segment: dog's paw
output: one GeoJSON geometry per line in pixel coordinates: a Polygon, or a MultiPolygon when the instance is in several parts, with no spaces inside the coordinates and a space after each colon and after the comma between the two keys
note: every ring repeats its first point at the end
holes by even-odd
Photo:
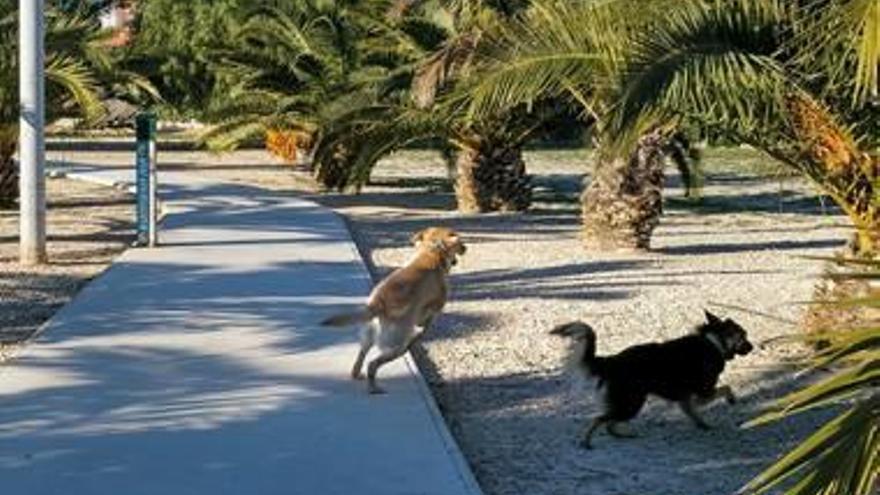
{"type": "Polygon", "coordinates": [[[359,381],[364,380],[365,376],[362,372],[352,372],[350,375],[352,380],[356,380],[359,381]]]}
{"type": "Polygon", "coordinates": [[[606,428],[609,434],[614,437],[624,439],[631,439],[638,438],[638,435],[634,432],[627,429],[620,424],[614,423],[610,423],[606,428]]]}
{"type": "Polygon", "coordinates": [[[376,385],[373,385],[368,387],[368,393],[372,395],[382,395],[387,393],[384,389],[376,385]]]}

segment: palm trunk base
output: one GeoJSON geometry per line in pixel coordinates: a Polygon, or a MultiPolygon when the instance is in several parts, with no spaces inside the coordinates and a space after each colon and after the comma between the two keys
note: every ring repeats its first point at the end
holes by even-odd
{"type": "Polygon", "coordinates": [[[19,179],[17,166],[13,157],[16,147],[17,132],[11,127],[7,129],[0,128],[0,208],[11,208],[15,206],[19,198],[19,179]]]}
{"type": "Polygon", "coordinates": [[[659,223],[662,212],[662,192],[664,184],[664,155],[665,137],[658,131],[641,138],[636,149],[628,159],[613,158],[597,164],[594,176],[582,195],[583,244],[589,249],[604,250],[622,249],[631,250],[649,249],[652,233],[659,223]]]}
{"type": "Polygon", "coordinates": [[[349,172],[350,174],[351,153],[345,148],[340,146],[332,155],[329,159],[322,160],[321,164],[313,164],[315,175],[319,183],[327,189],[334,189],[340,191],[344,190],[350,181],[349,172]]]}
{"type": "Polygon", "coordinates": [[[531,206],[532,196],[531,178],[527,175],[521,149],[515,148],[497,147],[487,151],[470,149],[463,150],[459,153],[456,163],[456,175],[455,188],[458,210],[462,212],[473,213],[496,211],[525,211],[531,206]]]}

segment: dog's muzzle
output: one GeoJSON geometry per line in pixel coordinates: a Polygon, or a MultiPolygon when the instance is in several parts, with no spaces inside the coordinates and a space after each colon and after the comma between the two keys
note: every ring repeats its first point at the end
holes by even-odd
{"type": "Polygon", "coordinates": [[[746,341],[743,341],[738,344],[734,350],[735,353],[739,355],[746,355],[750,353],[754,348],[750,342],[746,341]]]}

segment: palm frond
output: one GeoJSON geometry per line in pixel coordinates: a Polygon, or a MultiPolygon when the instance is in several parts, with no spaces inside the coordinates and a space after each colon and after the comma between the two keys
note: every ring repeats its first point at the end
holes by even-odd
{"type": "Polygon", "coordinates": [[[435,97],[442,87],[464,67],[468,66],[482,37],[482,32],[470,32],[447,40],[441,48],[426,58],[417,69],[413,79],[411,92],[416,105],[421,108],[427,108],[434,103],[435,97]]]}
{"type": "Polygon", "coordinates": [[[814,2],[805,9],[798,30],[783,49],[797,52],[794,63],[830,80],[830,85],[851,95],[852,106],[863,105],[880,96],[878,92],[880,61],[880,3],[875,0],[843,0],[831,2],[814,2]]]}
{"type": "MultiPolygon", "coordinates": [[[[775,488],[784,487],[786,495],[872,495],[875,491],[880,471],[880,393],[875,389],[880,377],[880,328],[829,331],[821,334],[830,343],[829,347],[817,353],[813,360],[812,369],[837,365],[844,366],[831,376],[781,398],[769,411],[748,423],[749,427],[764,424],[821,407],[844,406],[844,411],[806,439],[741,489],[739,494],[761,494],[775,488]]],[[[861,260],[855,263],[875,268],[869,273],[880,280],[880,263],[861,260]]]]}
{"type": "Polygon", "coordinates": [[[741,135],[748,135],[770,122],[777,121],[782,113],[786,91],[796,86],[786,76],[786,69],[772,56],[780,45],[778,33],[786,11],[773,0],[734,0],[721,6],[703,2],[688,2],[671,12],[667,21],[649,34],[637,36],[622,72],[619,95],[609,123],[609,131],[615,142],[627,144],[651,126],[681,117],[682,109],[711,124],[724,122],[741,135]]]}
{"type": "Polygon", "coordinates": [[[383,156],[415,140],[443,135],[449,127],[433,112],[412,107],[387,105],[368,105],[350,112],[333,120],[333,125],[327,128],[316,147],[314,160],[319,177],[324,169],[331,168],[341,175],[334,184],[338,188],[354,187],[359,188],[368,180],[373,167],[383,156]],[[338,152],[341,148],[347,151],[344,163],[339,163],[338,152]]]}
{"type": "Polygon", "coordinates": [[[451,101],[461,100],[469,118],[478,119],[497,114],[521,104],[529,105],[538,100],[566,96],[581,104],[592,114],[596,113],[594,96],[597,86],[602,85],[619,47],[620,37],[612,39],[614,13],[604,4],[571,4],[560,2],[548,2],[534,4],[527,14],[500,27],[483,45],[478,55],[480,66],[472,78],[463,83],[451,101]]]}
{"type": "Polygon", "coordinates": [[[875,396],[850,408],[826,424],[739,491],[740,495],[765,493],[786,483],[790,485],[784,493],[788,495],[871,495],[876,487],[880,468],[880,397],[875,396]]]}
{"type": "Polygon", "coordinates": [[[85,118],[86,122],[94,121],[102,116],[104,110],[97,96],[98,84],[91,70],[83,62],[64,56],[49,57],[46,67],[47,90],[51,92],[53,85],[62,88],[62,94],[69,94],[76,105],[80,110],[85,118]]]}

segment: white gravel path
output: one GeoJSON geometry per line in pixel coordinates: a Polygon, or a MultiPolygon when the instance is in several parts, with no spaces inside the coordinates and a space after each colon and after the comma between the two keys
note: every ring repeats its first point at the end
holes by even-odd
{"type": "Polygon", "coordinates": [[[565,343],[546,334],[553,325],[573,319],[587,320],[599,331],[599,353],[614,352],[636,343],[679,336],[701,321],[703,307],[738,320],[757,344],[794,332],[823,264],[804,255],[828,255],[841,246],[847,234],[844,219],[827,213],[802,184],[788,181],[783,192],[775,181],[724,174],[709,175],[705,204],[697,209],[679,201],[680,189],[670,187],[667,212],[653,239],[654,252],[640,254],[587,252],[579,245],[576,211],[577,174],[546,171],[540,184],[553,186],[557,192],[544,191],[534,213],[521,215],[460,216],[449,212],[450,197],[401,186],[392,179],[383,186],[369,188],[358,198],[323,197],[349,217],[359,243],[380,274],[400,264],[409,256],[408,235],[424,226],[443,222],[462,230],[470,250],[454,271],[452,301],[418,354],[445,415],[487,495],[587,494],[592,495],[730,494],[820,423],[816,415],[759,429],[741,430],[738,425],[751,418],[771,399],[791,388],[790,363],[803,349],[777,345],[760,346],[753,354],[729,364],[722,381],[731,385],[742,400],[732,408],[722,402],[706,410],[706,418],[717,427],[709,432],[697,431],[675,406],[653,399],[632,425],[640,438],[621,441],[597,433],[594,451],[580,450],[576,441],[583,424],[598,409],[592,384],[583,384],[564,369],[565,343]]]}

